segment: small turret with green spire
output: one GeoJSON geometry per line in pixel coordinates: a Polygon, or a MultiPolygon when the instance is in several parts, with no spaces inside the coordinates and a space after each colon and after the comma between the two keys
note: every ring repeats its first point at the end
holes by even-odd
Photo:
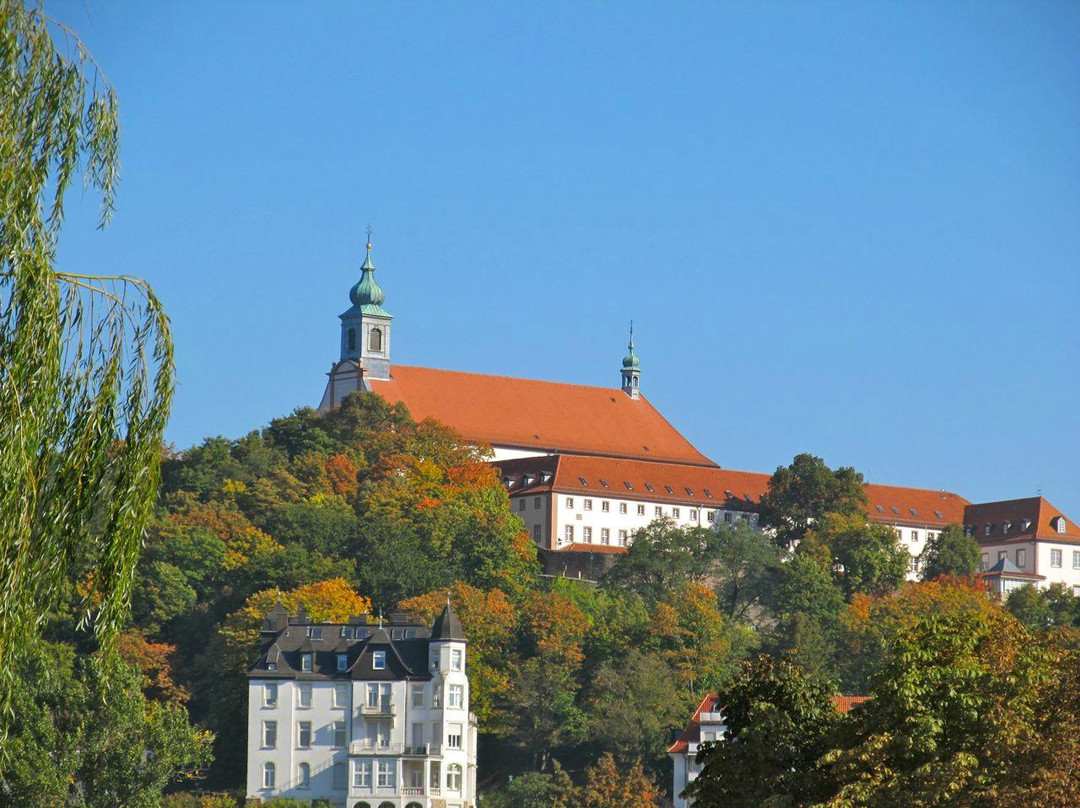
{"type": "Polygon", "coordinates": [[[372,245],[369,239],[366,248],[366,256],[361,268],[362,274],[361,278],[351,289],[349,295],[354,309],[364,314],[386,317],[392,316],[382,308],[382,304],[385,300],[385,293],[375,279],[375,266],[372,260],[372,245]]]}
{"type": "Polygon", "coordinates": [[[640,362],[634,350],[633,333],[633,324],[631,320],[630,325],[630,336],[628,346],[628,352],[623,359],[621,372],[622,380],[622,390],[633,399],[638,400],[640,396],[640,362]]]}

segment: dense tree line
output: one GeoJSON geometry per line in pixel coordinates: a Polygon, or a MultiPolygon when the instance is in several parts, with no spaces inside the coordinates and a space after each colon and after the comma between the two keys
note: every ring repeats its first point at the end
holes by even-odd
{"type": "MultiPolygon", "coordinates": [[[[139,671],[145,709],[168,708],[206,731],[189,730],[192,746],[173,772],[207,774],[200,787],[233,791],[242,787],[245,768],[246,667],[257,647],[259,625],[277,600],[318,620],[341,620],[356,613],[403,610],[430,621],[450,591],[470,641],[469,673],[480,729],[481,785],[487,805],[594,805],[600,808],[645,804],[671,787],[666,748],[705,693],[723,691],[734,706],[749,663],[761,682],[798,670],[784,687],[811,687],[817,701],[784,702],[773,718],[810,743],[805,721],[819,722],[817,740],[773,780],[799,783],[802,770],[819,794],[817,763],[828,752],[836,719],[826,698],[837,691],[870,693],[892,663],[895,639],[912,621],[958,610],[957,601],[1001,613],[988,596],[945,576],[933,582],[903,585],[906,562],[891,530],[868,524],[861,512],[861,477],[852,470],[833,471],[817,458],[800,456],[774,476],[762,515],[767,528],[684,529],[660,520],[643,530],[599,584],[540,577],[534,549],[484,453],[434,422],[415,422],[405,410],[373,396],[354,396],[325,417],[304,408],[238,440],[213,438],[183,452],[166,452],[159,502],[137,570],[130,623],[118,647],[130,669],[139,671]],[[621,802],[616,782],[633,781],[637,802],[621,802]],[[212,734],[215,763],[205,768],[212,734]]],[[[1016,593],[1007,605],[1036,630],[1076,621],[1070,594],[1053,590],[1016,593]]],[[[968,574],[978,559],[962,531],[949,529],[927,552],[927,565],[942,573],[968,574]]],[[[80,642],[73,613],[56,615],[51,637],[69,646],[80,642]]],[[[228,797],[168,796],[173,806],[228,805],[228,797]]],[[[763,790],[804,789],[803,785],[778,785],[767,777],[763,790]]],[[[147,787],[157,795],[164,781],[147,787]]]]}

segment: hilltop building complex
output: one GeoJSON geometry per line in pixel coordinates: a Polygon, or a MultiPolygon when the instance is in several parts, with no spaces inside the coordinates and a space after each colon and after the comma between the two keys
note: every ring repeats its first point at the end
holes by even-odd
{"type": "MultiPolygon", "coordinates": [[[[319,410],[336,408],[346,395],[356,392],[376,393],[391,403],[402,402],[416,419],[434,418],[475,443],[490,445],[513,507],[542,553],[549,572],[567,568],[557,558],[622,552],[636,531],[660,516],[685,526],[729,524],[739,520],[755,525],[761,496],[767,490],[768,474],[724,469],[700,452],[663,417],[643,394],[641,363],[631,339],[619,370],[619,388],[594,387],[395,365],[390,358],[390,315],[383,307],[386,296],[376,280],[370,243],[359,280],[350,291],[351,307],[341,315],[340,357],[332,366],[319,410]]],[[[1002,593],[1030,581],[1040,584],[1061,582],[1080,591],[1080,528],[1041,497],[973,504],[956,492],[867,484],[867,519],[892,527],[909,554],[909,577],[918,578],[921,554],[931,538],[949,524],[963,525],[982,545],[982,568],[991,584],[1002,593]]]]}

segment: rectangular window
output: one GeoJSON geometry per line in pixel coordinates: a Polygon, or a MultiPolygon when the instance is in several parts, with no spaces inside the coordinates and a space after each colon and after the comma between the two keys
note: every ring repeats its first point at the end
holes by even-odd
{"type": "Polygon", "coordinates": [[[462,709],[464,702],[464,686],[453,684],[449,686],[448,697],[448,707],[454,709],[462,709]]]}
{"type": "Polygon", "coordinates": [[[691,509],[689,512],[689,517],[691,521],[698,521],[698,511],[695,509],[691,509]]]}
{"type": "Polygon", "coordinates": [[[441,705],[441,691],[439,687],[435,686],[432,692],[432,707],[438,709],[441,705]]]}
{"type": "Polygon", "coordinates": [[[620,546],[626,546],[627,542],[628,534],[628,530],[619,530],[618,534],[620,546]]]}
{"type": "Polygon", "coordinates": [[[394,786],[394,769],[395,761],[390,761],[380,760],[378,763],[377,786],[388,788],[394,786]]]}
{"type": "Polygon", "coordinates": [[[623,502],[619,504],[619,514],[626,514],[628,509],[627,507],[627,503],[623,502]]]}
{"type": "Polygon", "coordinates": [[[601,528],[601,544],[606,545],[610,544],[610,529],[606,528],[601,528]]]}
{"type": "Polygon", "coordinates": [[[981,562],[980,569],[985,572],[989,567],[989,553],[981,553],[981,562]]]}
{"type": "Polygon", "coordinates": [[[275,787],[276,775],[276,769],[275,764],[271,762],[268,762],[263,764],[263,788],[272,789],[275,787]]]}
{"type": "Polygon", "coordinates": [[[541,508],[542,498],[540,497],[533,497],[533,505],[535,511],[541,508]]]}
{"type": "Polygon", "coordinates": [[[346,767],[344,763],[335,763],[333,766],[333,773],[332,788],[335,790],[345,790],[347,787],[347,780],[346,767]]]}
{"type": "Polygon", "coordinates": [[[539,544],[541,541],[541,526],[537,524],[533,525],[532,532],[533,539],[534,543],[539,544]]]}
{"type": "Polygon", "coordinates": [[[412,700],[412,707],[417,708],[423,708],[425,704],[425,685],[421,684],[413,684],[411,692],[412,700]]]}
{"type": "Polygon", "coordinates": [[[1051,567],[1058,568],[1062,567],[1062,551],[1059,549],[1051,549],[1051,567]]]}
{"type": "Polygon", "coordinates": [[[461,671],[463,668],[463,652],[459,649],[453,649],[451,652],[451,670],[456,671],[461,671]]]}
{"type": "Polygon", "coordinates": [[[347,654],[343,653],[339,653],[337,656],[337,672],[344,672],[347,668],[347,654]]]}
{"type": "Polygon", "coordinates": [[[601,502],[601,512],[610,512],[610,503],[606,500],[601,502]]]}
{"type": "Polygon", "coordinates": [[[913,543],[917,543],[919,540],[919,535],[917,530],[912,530],[910,533],[910,541],[913,543]]]}
{"type": "Polygon", "coordinates": [[[641,504],[637,505],[637,513],[640,517],[645,515],[645,506],[646,505],[641,504]]]}
{"type": "Polygon", "coordinates": [[[587,543],[592,543],[592,527],[583,527],[583,541],[587,543]]]}
{"type": "Polygon", "coordinates": [[[654,515],[657,517],[662,517],[663,515],[663,511],[662,507],[658,506],[657,506],[655,507],[654,508],[654,515]]]}
{"type": "Polygon", "coordinates": [[[263,721],[263,730],[262,747],[266,749],[276,749],[277,739],[277,721],[263,721]]]}
{"type": "Polygon", "coordinates": [[[734,515],[728,511],[724,511],[724,519],[725,523],[729,524],[733,524],[734,519],[734,515]]]}
{"type": "Polygon", "coordinates": [[[564,538],[565,542],[569,543],[573,543],[574,539],[574,529],[572,525],[566,525],[565,528],[565,533],[564,538]]]}
{"type": "Polygon", "coordinates": [[[1026,564],[1026,553],[1025,549],[1017,549],[1016,554],[1016,558],[1017,566],[1022,569],[1026,564]]]}
{"type": "Polygon", "coordinates": [[[333,691],[333,707],[338,708],[347,708],[349,700],[349,692],[350,686],[346,683],[335,683],[333,691]]]}
{"type": "Polygon", "coordinates": [[[303,721],[298,723],[297,744],[298,748],[310,748],[312,736],[312,725],[310,721],[303,721]]]}
{"type": "Polygon", "coordinates": [[[590,512],[593,508],[593,503],[591,499],[583,499],[583,509],[590,512]]]}
{"type": "Polygon", "coordinates": [[[306,709],[311,707],[312,693],[312,687],[310,683],[299,683],[297,686],[297,706],[300,708],[306,709]]]}
{"type": "Polygon", "coordinates": [[[335,721],[332,726],[333,732],[333,744],[334,748],[344,748],[346,745],[346,725],[344,721],[335,721]]]}
{"type": "Polygon", "coordinates": [[[574,497],[566,497],[565,501],[567,509],[574,509],[574,497]]]}
{"type": "Polygon", "coordinates": [[[1073,551],[1073,569],[1080,569],[1080,551],[1073,551]]]}
{"type": "Polygon", "coordinates": [[[997,560],[1000,561],[1006,558],[1007,554],[1007,551],[1001,550],[999,550],[997,554],[997,560]]]}
{"type": "Polygon", "coordinates": [[[382,650],[375,650],[372,655],[372,664],[373,670],[386,670],[386,651],[382,650]]]}
{"type": "Polygon", "coordinates": [[[525,498],[521,497],[518,501],[518,512],[522,512],[526,510],[526,505],[527,503],[525,498]]]}
{"type": "Polygon", "coordinates": [[[672,507],[672,515],[674,519],[679,519],[681,515],[681,509],[678,507],[672,507]]]}
{"type": "Polygon", "coordinates": [[[930,542],[934,540],[935,536],[935,534],[931,532],[927,532],[927,541],[930,542]]]}
{"type": "Polygon", "coordinates": [[[460,750],[462,747],[462,723],[451,723],[447,725],[447,744],[449,749],[460,750]]]}
{"type": "Polygon", "coordinates": [[[354,763],[354,774],[353,783],[355,788],[368,788],[371,784],[371,761],[365,761],[361,760],[354,763]]]}
{"type": "Polygon", "coordinates": [[[301,671],[308,672],[312,671],[313,665],[313,654],[310,653],[306,653],[301,655],[301,671]]]}
{"type": "Polygon", "coordinates": [[[267,683],[263,685],[263,707],[276,708],[278,701],[278,685],[275,683],[267,683]]]}

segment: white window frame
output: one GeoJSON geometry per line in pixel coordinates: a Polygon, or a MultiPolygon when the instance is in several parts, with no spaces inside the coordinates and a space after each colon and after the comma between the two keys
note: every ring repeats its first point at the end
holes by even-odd
{"type": "Polygon", "coordinates": [[[339,653],[336,655],[337,665],[337,671],[342,672],[346,671],[348,667],[348,655],[345,653],[339,653]]]}
{"type": "Polygon", "coordinates": [[[1063,552],[1059,549],[1051,549],[1050,554],[1050,566],[1053,568],[1061,568],[1063,564],[1063,552]]]}
{"type": "Polygon", "coordinates": [[[456,722],[447,724],[447,748],[453,750],[459,750],[463,748],[463,724],[456,722]]]}
{"type": "Polygon", "coordinates": [[[387,655],[385,650],[374,650],[372,654],[372,670],[386,670],[387,655]]]}
{"type": "Polygon", "coordinates": [[[367,760],[355,761],[353,773],[353,788],[370,788],[372,772],[371,761],[367,760]]]}
{"type": "Polygon", "coordinates": [[[309,789],[310,785],[311,775],[310,764],[306,762],[299,762],[297,769],[297,787],[300,789],[309,789]]]}
{"type": "Polygon", "coordinates": [[[464,705],[464,686],[460,684],[450,684],[448,691],[448,708],[453,709],[462,709],[464,705]]]}
{"type": "Polygon", "coordinates": [[[423,684],[413,684],[411,688],[411,707],[420,709],[425,707],[426,697],[426,686],[423,684]]]}
{"type": "Polygon", "coordinates": [[[345,721],[338,720],[331,723],[332,741],[332,747],[339,749],[347,747],[347,726],[345,721]]]}
{"type": "Polygon", "coordinates": [[[278,705],[278,683],[264,683],[263,688],[263,706],[267,708],[276,708],[278,705]]]}
{"type": "Polygon", "coordinates": [[[313,653],[305,653],[301,655],[301,671],[306,672],[311,672],[313,669],[313,653]]]}
{"type": "Polygon", "coordinates": [[[301,721],[297,723],[297,749],[309,749],[312,747],[313,733],[312,721],[301,721]],[[303,743],[305,731],[307,735],[307,744],[303,743]]]}
{"type": "Polygon", "coordinates": [[[565,497],[565,505],[566,509],[574,509],[574,497],[565,497]]]}
{"type": "Polygon", "coordinates": [[[460,792],[462,784],[462,768],[459,764],[453,763],[447,766],[447,787],[448,791],[460,792]]]}
{"type": "Polygon", "coordinates": [[[312,684],[303,682],[297,684],[297,709],[310,709],[312,705],[312,684]]]}
{"type": "Polygon", "coordinates": [[[266,749],[277,749],[277,721],[262,721],[262,743],[261,748],[266,749]]]}
{"type": "Polygon", "coordinates": [[[451,649],[451,670],[456,671],[461,671],[463,668],[463,652],[459,649],[451,649]]]}
{"type": "Polygon", "coordinates": [[[274,789],[276,786],[276,766],[274,762],[267,761],[263,763],[262,772],[262,789],[274,789]]]}
{"type": "Polygon", "coordinates": [[[593,511],[593,504],[592,499],[586,498],[583,501],[583,510],[588,511],[593,511]]]}
{"type": "Polygon", "coordinates": [[[333,688],[332,705],[335,708],[348,708],[349,694],[350,687],[348,683],[335,683],[333,688]]]}
{"type": "Polygon", "coordinates": [[[620,502],[619,505],[619,514],[627,514],[628,508],[626,502],[620,502]]]}

